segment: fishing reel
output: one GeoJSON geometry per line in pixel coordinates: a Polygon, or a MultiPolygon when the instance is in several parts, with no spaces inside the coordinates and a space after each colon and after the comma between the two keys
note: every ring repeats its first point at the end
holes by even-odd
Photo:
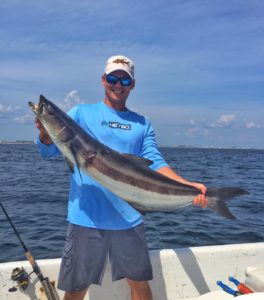
{"type": "Polygon", "coordinates": [[[28,287],[30,274],[29,274],[25,271],[23,267],[19,268],[18,266],[17,268],[13,269],[11,275],[11,279],[18,284],[9,289],[9,292],[13,292],[17,291],[17,287],[21,287],[24,291],[28,287]]]}

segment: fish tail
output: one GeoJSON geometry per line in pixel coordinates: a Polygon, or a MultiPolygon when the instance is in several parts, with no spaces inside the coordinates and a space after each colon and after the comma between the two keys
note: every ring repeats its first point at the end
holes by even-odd
{"type": "Polygon", "coordinates": [[[232,187],[225,187],[223,188],[212,188],[208,189],[206,196],[208,197],[208,207],[210,208],[220,215],[226,218],[231,219],[236,219],[236,218],[231,212],[226,204],[226,202],[227,202],[235,197],[247,194],[249,194],[249,192],[244,189],[240,188],[232,187]]]}

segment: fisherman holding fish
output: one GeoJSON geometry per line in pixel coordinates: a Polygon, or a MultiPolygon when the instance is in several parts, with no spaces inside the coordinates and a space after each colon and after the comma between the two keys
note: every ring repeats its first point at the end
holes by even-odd
{"type": "MultiPolygon", "coordinates": [[[[151,300],[152,296],[148,281],[153,278],[143,222],[141,213],[120,197],[80,170],[76,166],[72,166],[74,171],[71,178],[68,208],[68,230],[62,260],[58,284],[58,288],[65,291],[64,300],[83,300],[91,284],[101,284],[108,256],[111,264],[113,281],[126,278],[131,290],[131,300],[151,300]]],[[[138,157],[138,160],[142,159],[142,163],[150,162],[149,168],[167,177],[197,190],[197,194],[194,198],[193,204],[205,208],[208,203],[205,196],[207,189],[203,184],[195,182],[189,182],[174,172],[166,163],[157,147],[153,130],[149,121],[144,117],[128,109],[126,104],[128,96],[135,86],[134,63],[127,57],[119,55],[108,58],[102,78],[102,83],[105,93],[104,101],[93,104],[81,104],[74,107],[67,114],[96,140],[107,146],[115,151],[138,157]]],[[[36,125],[39,130],[38,148],[43,157],[50,157],[62,153],[54,143],[40,121],[36,118],[36,125]]],[[[112,178],[114,182],[118,176],[114,168],[107,170],[102,171],[106,184],[112,178]]],[[[87,159],[92,161],[95,154],[91,152],[87,159]]],[[[128,187],[134,183],[126,182],[128,187]]],[[[96,169],[93,174],[96,179],[96,169]]]]}

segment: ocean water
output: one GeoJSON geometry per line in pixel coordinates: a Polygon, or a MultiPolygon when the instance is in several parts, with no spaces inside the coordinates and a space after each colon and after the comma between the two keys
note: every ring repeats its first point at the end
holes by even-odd
{"type": "MultiPolygon", "coordinates": [[[[208,187],[237,186],[247,189],[251,194],[236,198],[229,202],[230,209],[237,218],[236,220],[228,220],[217,215],[208,209],[193,207],[182,208],[174,212],[164,213],[159,212],[149,213],[145,216],[146,235],[148,243],[150,249],[176,248],[181,247],[228,244],[237,243],[264,242],[264,150],[173,148],[160,148],[169,164],[181,175],[189,180],[204,182],[208,187]]],[[[56,158],[48,160],[41,159],[35,145],[6,145],[0,144],[0,201],[4,206],[27,247],[36,259],[53,258],[61,257],[67,225],[66,221],[69,180],[70,173],[63,158],[56,158]]],[[[24,251],[0,207],[0,262],[20,260],[25,260],[24,251]]]]}

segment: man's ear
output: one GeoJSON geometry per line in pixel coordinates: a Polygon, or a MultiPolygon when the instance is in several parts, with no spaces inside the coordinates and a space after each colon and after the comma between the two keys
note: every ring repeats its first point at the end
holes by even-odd
{"type": "Polygon", "coordinates": [[[101,80],[102,85],[105,86],[106,78],[105,80],[105,75],[102,75],[101,80]]]}
{"type": "Polygon", "coordinates": [[[133,79],[131,86],[131,90],[135,88],[135,79],[133,79]]]}

